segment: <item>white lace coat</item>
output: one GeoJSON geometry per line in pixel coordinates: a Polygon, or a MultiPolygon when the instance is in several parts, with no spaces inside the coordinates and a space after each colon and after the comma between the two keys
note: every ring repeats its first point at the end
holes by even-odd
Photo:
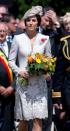
{"type": "MultiPolygon", "coordinates": [[[[25,119],[27,120],[37,118],[44,119],[42,118],[47,118],[48,116],[48,111],[47,98],[48,100],[47,95],[47,88],[46,79],[45,81],[44,76],[40,76],[36,77],[34,76],[29,78],[29,83],[27,87],[20,87],[20,85],[17,81],[16,83],[17,87],[16,88],[16,92],[15,109],[15,115],[16,119],[21,119],[19,120],[25,119]]],[[[35,40],[33,44],[33,50],[31,46],[30,40],[26,33],[24,33],[16,36],[15,35],[13,42],[9,57],[9,64],[13,70],[16,74],[20,74],[18,73],[22,70],[25,70],[27,66],[27,56],[31,54],[34,54],[38,52],[42,54],[46,53],[48,55],[46,56],[51,56],[51,48],[49,38],[49,36],[46,36],[39,33],[36,35],[35,40]],[[19,68],[16,64],[16,58],[18,54],[18,56],[19,68]]]]}

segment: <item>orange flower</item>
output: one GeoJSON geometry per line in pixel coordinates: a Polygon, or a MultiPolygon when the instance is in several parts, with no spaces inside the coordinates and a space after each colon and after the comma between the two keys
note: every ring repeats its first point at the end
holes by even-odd
{"type": "Polygon", "coordinates": [[[42,55],[38,53],[36,54],[36,58],[41,59],[42,55]]]}
{"type": "Polygon", "coordinates": [[[44,68],[47,72],[48,66],[49,65],[44,65],[45,68],[44,68]]]}
{"type": "Polygon", "coordinates": [[[31,56],[28,57],[28,62],[31,63],[34,61],[33,57],[31,56]]]}

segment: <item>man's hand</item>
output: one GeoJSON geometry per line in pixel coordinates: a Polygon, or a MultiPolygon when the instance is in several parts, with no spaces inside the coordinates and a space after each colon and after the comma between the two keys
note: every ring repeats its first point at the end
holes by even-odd
{"type": "Polygon", "coordinates": [[[12,93],[13,93],[14,90],[13,87],[10,86],[6,88],[5,89],[1,94],[6,97],[10,95],[12,93]]]}
{"type": "Polygon", "coordinates": [[[58,104],[56,103],[52,105],[57,109],[63,109],[62,104],[58,104]]]}
{"type": "Polygon", "coordinates": [[[66,112],[61,112],[59,116],[59,117],[61,120],[64,119],[64,118],[66,114],[66,112]]]}
{"type": "Polygon", "coordinates": [[[47,15],[50,20],[53,24],[54,25],[56,25],[56,27],[60,27],[60,25],[57,15],[55,11],[49,10],[48,12],[47,10],[47,15]]]}
{"type": "Polygon", "coordinates": [[[5,91],[5,87],[4,86],[0,86],[0,94],[1,94],[5,91]]]}

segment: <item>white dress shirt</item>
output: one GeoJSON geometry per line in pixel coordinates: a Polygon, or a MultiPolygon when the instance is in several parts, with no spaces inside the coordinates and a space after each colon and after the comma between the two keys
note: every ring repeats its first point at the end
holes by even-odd
{"type": "Polygon", "coordinates": [[[0,47],[8,58],[8,46],[6,41],[2,43],[0,43],[0,47]]]}

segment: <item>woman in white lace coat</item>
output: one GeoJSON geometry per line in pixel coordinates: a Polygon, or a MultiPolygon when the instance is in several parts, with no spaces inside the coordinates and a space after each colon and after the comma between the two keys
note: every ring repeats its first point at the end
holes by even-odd
{"type": "Polygon", "coordinates": [[[46,36],[39,33],[37,33],[37,29],[40,24],[40,17],[32,8],[25,13],[24,17],[26,28],[26,32],[22,34],[15,36],[13,42],[9,58],[9,64],[13,70],[14,72],[17,76],[20,75],[20,76],[28,78],[29,82],[30,83],[26,86],[28,87],[21,87],[18,81],[16,83],[16,92],[15,109],[15,118],[20,120],[20,121],[24,120],[29,121],[31,119],[33,119],[33,127],[32,131],[42,131],[41,123],[41,119],[44,119],[48,117],[48,108],[47,99],[48,101],[47,94],[47,86],[45,78],[42,74],[42,76],[35,77],[37,76],[29,76],[29,74],[26,69],[27,65],[27,59],[28,55],[37,53],[38,52],[42,54],[46,53],[49,56],[51,56],[51,49],[50,45],[49,36],[46,36]],[[16,58],[18,54],[18,58],[19,66],[16,65],[16,58]]]}

